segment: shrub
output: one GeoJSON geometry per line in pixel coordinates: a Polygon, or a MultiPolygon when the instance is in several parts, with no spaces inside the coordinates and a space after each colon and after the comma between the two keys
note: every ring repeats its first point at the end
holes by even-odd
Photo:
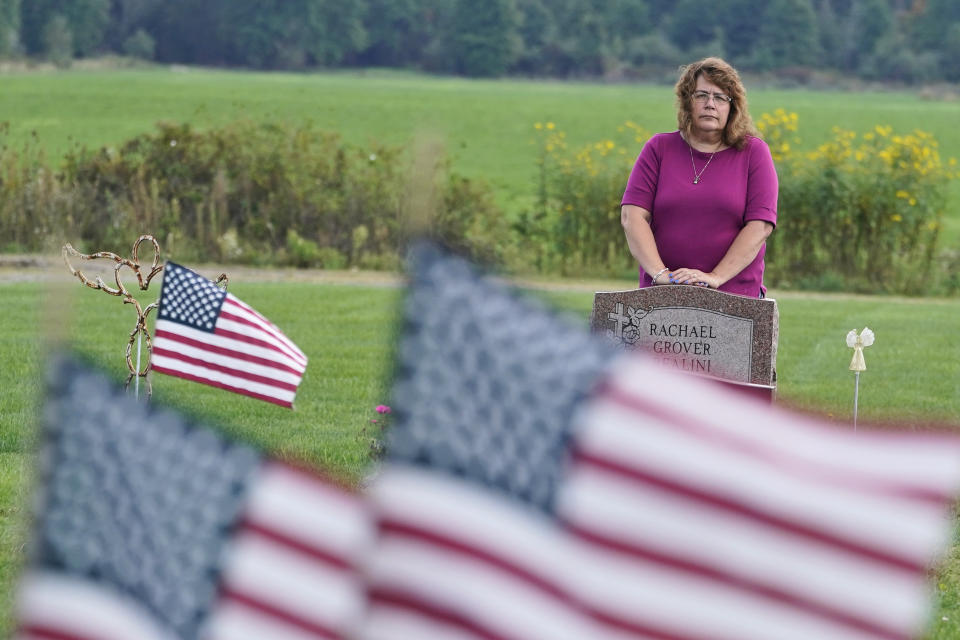
{"type": "Polygon", "coordinates": [[[154,39],[149,33],[142,29],[137,29],[137,31],[124,40],[122,48],[124,53],[128,56],[144,60],[152,60],[155,55],[156,44],[154,39]]]}
{"type": "Polygon", "coordinates": [[[890,127],[878,126],[861,136],[836,127],[834,137],[808,153],[794,152],[788,143],[776,144],[795,129],[796,117],[780,111],[772,116],[766,116],[757,123],[772,142],[780,176],[779,227],[768,244],[769,282],[784,286],[821,280],[828,273],[845,281],[849,291],[910,293],[918,291],[930,278],[950,180],[956,176],[955,160],[941,161],[934,137],[919,130],[909,134],[895,134],[890,127]]]}
{"type": "Polygon", "coordinates": [[[550,122],[535,124],[540,150],[538,161],[540,173],[540,189],[537,211],[521,219],[520,232],[541,247],[538,263],[543,269],[560,271],[565,274],[619,275],[633,270],[636,266],[626,247],[620,223],[620,202],[626,180],[636,158],[636,153],[650,134],[629,120],[617,129],[616,136],[572,149],[568,147],[565,133],[550,122]]]}
{"type": "Polygon", "coordinates": [[[43,47],[48,59],[58,67],[69,67],[72,61],[74,49],[73,34],[68,19],[60,14],[54,14],[43,28],[42,37],[43,47]]]}
{"type": "MultiPolygon", "coordinates": [[[[298,266],[396,268],[404,240],[409,173],[406,149],[376,144],[363,148],[346,144],[336,134],[282,124],[241,121],[203,132],[184,124],[159,124],[155,132],[135,137],[117,148],[77,149],[66,156],[61,172],[51,172],[40,155],[27,148],[19,152],[4,147],[0,156],[0,229],[11,245],[34,251],[69,241],[82,250],[123,249],[142,233],[156,235],[166,253],[184,259],[294,264],[298,266]]],[[[496,258],[501,254],[496,233],[507,228],[487,186],[451,173],[445,163],[436,178],[440,199],[435,221],[442,234],[468,253],[496,258]]]]}

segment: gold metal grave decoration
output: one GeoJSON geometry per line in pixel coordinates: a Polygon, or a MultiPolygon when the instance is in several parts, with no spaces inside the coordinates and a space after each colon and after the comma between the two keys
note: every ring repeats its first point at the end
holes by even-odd
{"type": "MultiPolygon", "coordinates": [[[[139,290],[146,291],[155,275],[163,271],[159,242],[151,235],[141,235],[133,244],[130,260],[111,252],[101,251],[89,254],[80,253],[69,242],[62,247],[62,255],[65,263],[70,272],[89,288],[103,291],[109,295],[123,297],[123,304],[132,304],[137,314],[137,319],[126,346],[125,357],[129,373],[124,386],[129,389],[130,381],[136,379],[135,394],[139,399],[139,380],[143,377],[148,399],[152,392],[149,376],[152,347],[151,337],[146,325],[148,316],[159,304],[159,299],[155,300],[144,307],[128,290],[121,278],[121,271],[128,268],[136,278],[139,290]],[[100,275],[96,275],[92,280],[81,270],[74,268],[70,258],[78,258],[82,261],[106,260],[112,262],[115,287],[105,283],[100,275]],[[153,247],[153,258],[149,270],[141,264],[139,255],[140,247],[146,241],[153,247]],[[141,342],[145,343],[147,352],[146,364],[141,366],[141,342]],[[135,340],[137,344],[136,364],[133,360],[133,347],[135,340]]],[[[226,289],[228,282],[227,274],[220,274],[215,283],[226,289]]]]}

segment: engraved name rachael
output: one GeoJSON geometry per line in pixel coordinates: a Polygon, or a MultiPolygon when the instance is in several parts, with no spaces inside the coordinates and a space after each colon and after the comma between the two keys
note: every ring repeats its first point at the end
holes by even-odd
{"type": "MultiPolygon", "coordinates": [[[[653,343],[651,348],[654,353],[664,355],[677,355],[710,356],[710,344],[701,340],[716,339],[715,327],[707,325],[667,324],[649,323],[649,335],[655,337],[684,338],[691,338],[698,339],[693,341],[679,340],[658,340],[653,343]]],[[[661,363],[681,370],[711,373],[711,363],[710,359],[688,358],[674,358],[656,358],[661,363]]]]}

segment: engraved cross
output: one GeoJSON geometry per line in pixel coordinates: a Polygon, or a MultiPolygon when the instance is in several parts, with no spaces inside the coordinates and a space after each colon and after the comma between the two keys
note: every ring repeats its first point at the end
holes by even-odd
{"type": "Polygon", "coordinates": [[[608,313],[608,319],[616,323],[616,327],[613,332],[615,337],[622,340],[623,336],[623,328],[630,323],[630,317],[624,314],[624,306],[622,302],[617,302],[615,305],[615,311],[608,313]]]}

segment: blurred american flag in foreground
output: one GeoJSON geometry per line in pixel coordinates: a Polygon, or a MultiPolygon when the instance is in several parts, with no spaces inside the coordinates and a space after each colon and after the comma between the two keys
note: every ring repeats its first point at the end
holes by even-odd
{"type": "Polygon", "coordinates": [[[615,356],[583,329],[485,277],[464,261],[426,244],[415,249],[395,386],[388,458],[362,497],[307,472],[272,461],[167,412],[142,407],[75,363],[55,369],[45,416],[47,436],[42,503],[31,562],[20,589],[20,638],[97,640],[349,638],[451,640],[657,639],[688,640],[911,638],[920,633],[928,615],[929,572],[950,538],[952,508],[960,487],[960,439],[927,434],[857,433],[821,425],[736,396],[700,380],[672,375],[634,355],[615,356]]]}

